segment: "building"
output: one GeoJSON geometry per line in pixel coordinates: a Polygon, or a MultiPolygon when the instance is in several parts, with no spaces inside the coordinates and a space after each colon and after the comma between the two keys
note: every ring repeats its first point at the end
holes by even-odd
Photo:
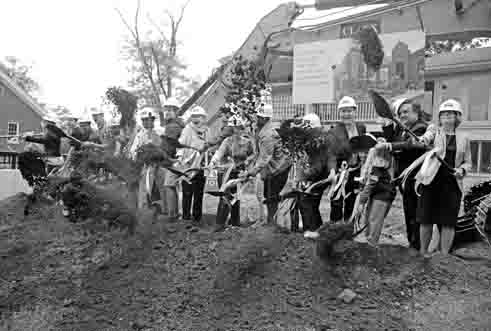
{"type": "Polygon", "coordinates": [[[433,56],[426,60],[425,76],[427,93],[431,96],[431,104],[434,120],[437,120],[438,107],[445,99],[454,98],[462,102],[464,109],[463,121],[459,129],[467,134],[471,140],[472,162],[472,170],[474,174],[483,175],[491,175],[491,47],[478,48],[433,56]]]}
{"type": "Polygon", "coordinates": [[[19,152],[23,150],[24,144],[19,141],[18,136],[24,132],[41,132],[41,122],[45,112],[43,108],[31,97],[8,77],[5,73],[0,70],[0,146],[2,146],[2,151],[10,151],[19,152]]]}

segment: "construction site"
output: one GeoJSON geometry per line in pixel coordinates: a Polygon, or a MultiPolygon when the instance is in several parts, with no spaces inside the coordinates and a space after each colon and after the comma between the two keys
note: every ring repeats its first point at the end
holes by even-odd
{"type": "MultiPolygon", "coordinates": [[[[120,229],[110,229],[96,217],[81,223],[68,222],[59,203],[37,202],[30,213],[25,213],[28,194],[19,193],[0,200],[0,330],[17,331],[31,330],[102,331],[144,330],[167,331],[356,331],[491,330],[491,243],[478,236],[450,254],[424,258],[417,250],[409,248],[405,233],[403,202],[399,192],[385,220],[379,245],[374,248],[358,237],[336,242],[329,258],[319,254],[319,241],[307,239],[301,234],[258,221],[259,207],[252,185],[240,198],[241,225],[230,227],[222,232],[214,232],[219,197],[204,194],[202,223],[181,219],[170,222],[156,221],[149,210],[138,210],[136,232],[130,236],[120,229]]],[[[379,116],[367,92],[374,88],[389,101],[403,97],[421,104],[426,120],[437,124],[440,104],[450,96],[458,99],[464,107],[461,130],[470,136],[473,168],[463,182],[464,200],[485,209],[483,218],[491,224],[491,183],[482,193],[472,187],[490,180],[491,112],[491,47],[474,48],[447,54],[425,55],[428,43],[435,40],[468,40],[491,37],[491,0],[395,0],[391,1],[317,0],[311,4],[284,3],[263,17],[233,56],[245,58],[263,68],[271,95],[274,125],[279,127],[281,122],[315,112],[326,128],[340,122],[337,104],[344,95],[356,97],[358,107],[356,121],[366,123],[367,133],[382,134],[379,116]],[[385,56],[378,72],[371,72],[364,63],[360,52],[352,48],[349,40],[357,31],[369,25],[379,34],[385,49],[385,56]],[[328,15],[319,23],[307,24],[299,19],[306,10],[315,10],[319,15],[328,10],[376,4],[381,6],[360,13],[333,19],[328,15]],[[300,62],[326,50],[331,52],[329,66],[313,61],[301,64],[322,74],[299,79],[300,62]],[[332,79],[320,90],[327,71],[332,79]]],[[[199,105],[208,112],[208,124],[215,137],[221,133],[220,111],[232,86],[232,59],[227,59],[179,109],[179,115],[199,105]]],[[[127,183],[115,178],[93,185],[129,205],[131,198],[127,183]]],[[[330,218],[330,201],[324,194],[319,209],[324,223],[330,218]]],[[[463,203],[461,214],[469,213],[469,207],[463,203]]]]}

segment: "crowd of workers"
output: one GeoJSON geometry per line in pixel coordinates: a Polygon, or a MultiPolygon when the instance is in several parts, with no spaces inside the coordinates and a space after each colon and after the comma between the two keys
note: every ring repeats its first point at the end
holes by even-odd
{"type": "MultiPolygon", "coordinates": [[[[316,187],[312,193],[301,198],[298,204],[302,219],[304,237],[315,238],[323,221],[319,209],[323,194],[326,189],[330,203],[329,222],[349,221],[363,214],[368,223],[367,240],[370,245],[377,246],[385,218],[399,189],[402,196],[408,243],[412,247],[427,256],[434,224],[438,226],[440,236],[439,251],[448,253],[452,245],[462,194],[462,180],[471,167],[469,140],[456,130],[462,119],[462,105],[451,98],[440,105],[437,124],[429,125],[423,121],[421,105],[402,98],[393,104],[393,109],[399,121],[420,138],[416,139],[390,120],[382,120],[383,133],[369,152],[357,152],[341,155],[320,151],[308,156],[309,166],[304,169],[296,169],[295,186],[300,187],[324,180],[324,184],[316,187]],[[421,164],[402,186],[393,180],[417,162],[421,164]],[[452,169],[442,166],[438,159],[443,159],[452,169]],[[431,154],[425,152],[433,147],[431,154]],[[436,153],[439,158],[431,157],[436,153]]],[[[287,182],[293,165],[292,160],[282,147],[280,138],[272,120],[273,108],[269,104],[258,106],[252,120],[241,115],[240,106],[226,105],[220,110],[223,121],[221,132],[213,137],[209,136],[206,111],[198,105],[178,117],[179,107],[175,99],[169,99],[162,109],[147,106],[139,112],[141,127],[128,136],[117,122],[105,123],[103,112],[95,112],[92,119],[98,128],[91,129],[91,119],[66,118],[63,128],[83,144],[70,143],[63,146],[62,140],[48,131],[41,137],[25,136],[25,141],[44,144],[48,165],[54,167],[63,162],[62,154],[71,148],[76,149],[86,146],[101,146],[115,154],[136,158],[138,148],[146,144],[163,147],[176,169],[189,170],[187,179],[163,167],[150,165],[142,171],[139,188],[134,197],[138,208],[151,208],[169,220],[185,219],[200,223],[202,216],[204,191],[209,170],[218,171],[218,188],[226,181],[234,180],[238,183],[245,183],[253,177],[262,187],[261,197],[267,210],[267,222],[272,224],[281,198],[280,193],[287,182]],[[179,186],[182,191],[181,214],[178,207],[179,186]],[[176,147],[175,141],[179,141],[180,146],[176,147]]],[[[306,114],[303,119],[310,129],[320,134],[333,129],[336,135],[346,140],[367,134],[366,126],[356,121],[357,103],[352,97],[344,96],[337,105],[341,121],[331,128],[323,127],[317,114],[306,114]]],[[[231,185],[220,199],[216,219],[216,231],[223,231],[228,225],[240,226],[240,200],[235,197],[241,185],[231,185]]],[[[46,123],[55,120],[47,118],[46,123]]]]}

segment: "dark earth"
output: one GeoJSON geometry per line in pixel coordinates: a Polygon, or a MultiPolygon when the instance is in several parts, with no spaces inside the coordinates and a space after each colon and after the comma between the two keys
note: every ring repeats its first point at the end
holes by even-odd
{"type": "MultiPolygon", "coordinates": [[[[482,242],[473,243],[456,251],[461,257],[436,255],[430,259],[422,259],[416,252],[405,247],[403,221],[400,200],[396,201],[386,221],[381,247],[375,249],[359,241],[342,241],[335,245],[335,256],[328,260],[320,259],[316,254],[314,241],[305,239],[299,234],[287,234],[272,227],[253,222],[257,206],[253,196],[248,195],[242,205],[244,227],[229,229],[221,233],[212,233],[216,198],[206,197],[204,223],[198,226],[185,221],[171,222],[162,218],[154,223],[149,214],[140,215],[136,234],[128,239],[123,231],[115,230],[108,231],[101,222],[71,223],[62,217],[60,206],[53,205],[41,208],[24,219],[22,212],[26,197],[18,195],[0,202],[0,330],[155,330],[198,331],[214,330],[315,331],[340,330],[491,330],[491,249],[482,242]],[[346,288],[358,294],[351,303],[345,303],[337,297],[346,288]]],[[[108,186],[116,192],[125,191],[121,184],[113,183],[108,186]]],[[[327,208],[324,202],[322,210],[324,216],[327,208]]]]}

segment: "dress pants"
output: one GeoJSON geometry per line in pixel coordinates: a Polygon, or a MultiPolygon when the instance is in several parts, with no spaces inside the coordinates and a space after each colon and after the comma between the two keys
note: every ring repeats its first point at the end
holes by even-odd
{"type": "Polygon", "coordinates": [[[190,183],[188,183],[185,181],[182,182],[182,199],[183,219],[191,219],[191,206],[192,208],[192,219],[195,221],[200,221],[202,217],[202,206],[204,191],[206,180],[203,169],[193,177],[190,183]]]}
{"type": "Polygon", "coordinates": [[[269,224],[274,224],[274,216],[277,210],[280,199],[279,193],[281,192],[288,179],[289,172],[290,168],[287,169],[275,175],[266,177],[264,180],[264,193],[265,203],[267,207],[267,219],[269,224]]]}
{"type": "Polygon", "coordinates": [[[299,207],[302,218],[303,227],[303,231],[316,231],[322,224],[322,218],[319,209],[320,204],[322,196],[322,192],[317,196],[304,196],[300,199],[299,203],[299,207]]]}
{"type": "Polygon", "coordinates": [[[418,201],[418,197],[414,191],[415,179],[409,179],[406,183],[406,187],[404,191],[400,190],[402,196],[403,202],[403,206],[406,228],[408,242],[410,247],[415,249],[419,251],[420,247],[420,227],[416,217],[417,213],[418,201]]]}

